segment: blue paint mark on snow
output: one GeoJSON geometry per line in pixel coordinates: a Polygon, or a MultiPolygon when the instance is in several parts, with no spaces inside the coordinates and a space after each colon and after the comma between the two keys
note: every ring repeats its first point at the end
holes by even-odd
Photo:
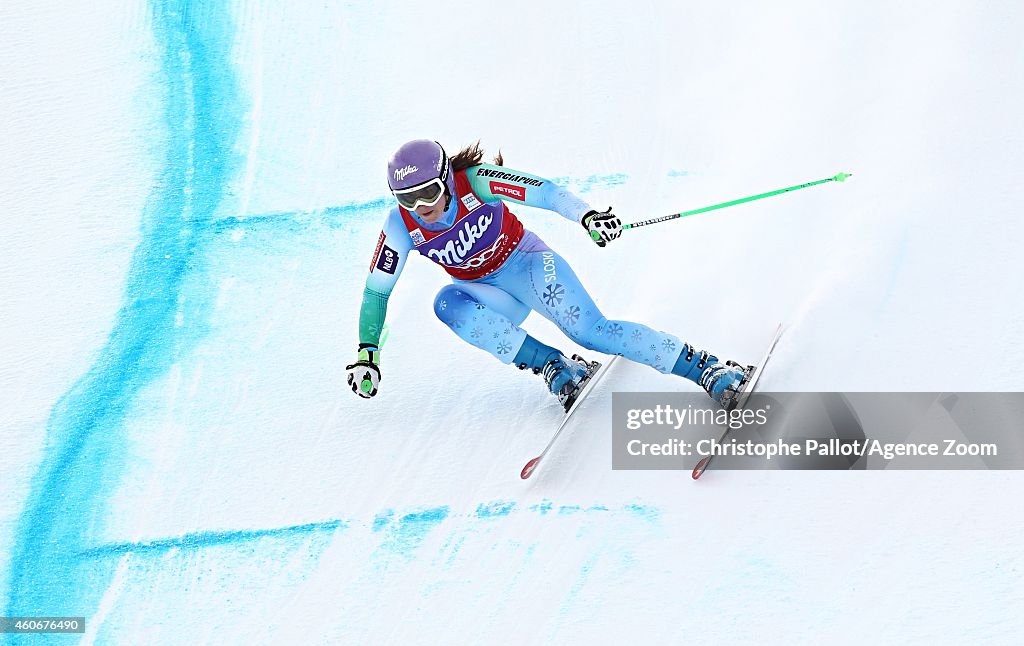
{"type": "Polygon", "coordinates": [[[119,481],[125,453],[123,421],[139,391],[161,376],[203,336],[210,302],[186,300],[182,289],[187,276],[201,269],[210,234],[209,226],[239,164],[234,148],[247,104],[237,91],[231,54],[234,33],[227,4],[154,0],[149,12],[160,59],[167,145],[161,170],[140,218],[141,236],[127,273],[122,304],[111,333],[93,365],[54,406],[47,423],[47,447],[14,534],[4,615],[73,614],[95,607],[113,575],[113,565],[104,561],[84,561],[81,555],[103,530],[104,503],[119,481]],[[176,328],[178,319],[191,321],[187,334],[176,328]]]}
{"type": "Polygon", "coordinates": [[[582,178],[572,178],[565,176],[553,178],[551,181],[563,187],[578,193],[588,193],[597,190],[605,190],[625,184],[628,180],[628,175],[621,173],[616,174],[598,175],[593,175],[582,178]]]}
{"type": "Polygon", "coordinates": [[[413,512],[400,517],[397,522],[389,524],[382,546],[387,551],[398,553],[408,556],[419,547],[432,530],[449,517],[449,506],[442,506],[421,511],[413,512]]]}
{"type": "Polygon", "coordinates": [[[657,521],[660,517],[660,511],[658,508],[634,503],[623,506],[625,510],[638,517],[652,522],[657,521]]]}
{"type": "MultiPolygon", "coordinates": [[[[167,138],[160,171],[140,218],[141,236],[126,276],[122,303],[109,337],[90,369],[57,401],[47,422],[47,447],[13,536],[4,615],[31,615],[41,607],[51,614],[72,614],[95,607],[113,577],[115,565],[101,556],[135,552],[153,553],[336,530],[345,526],[340,520],[275,529],[203,532],[142,542],[95,545],[103,535],[106,499],[119,484],[126,454],[124,421],[141,391],[163,377],[205,337],[213,301],[204,293],[192,294],[187,283],[204,283],[211,245],[222,232],[284,220],[286,228],[298,230],[311,220],[341,227],[355,218],[376,216],[392,207],[390,196],[311,212],[228,218],[218,212],[241,166],[236,146],[249,102],[239,93],[232,53],[235,37],[228,6],[208,1],[153,0],[148,13],[159,54],[160,93],[165,99],[163,118],[167,138]]],[[[377,516],[372,531],[386,532],[388,545],[400,551],[413,549],[449,515],[447,506],[399,517],[377,516]]],[[[624,185],[629,176],[622,173],[565,179],[561,183],[581,193],[624,185]]],[[[497,501],[478,506],[477,519],[506,518],[515,512],[515,503],[497,501]]],[[[554,507],[549,500],[530,509],[544,515],[554,507]]]]}
{"type": "Polygon", "coordinates": [[[378,514],[374,519],[372,526],[372,532],[378,532],[382,529],[389,523],[390,523],[394,515],[394,511],[389,509],[378,514]]]}
{"type": "Polygon", "coordinates": [[[548,511],[552,510],[553,505],[551,501],[545,500],[540,503],[533,505],[529,508],[532,511],[537,511],[542,515],[546,515],[548,511]]]}
{"type": "Polygon", "coordinates": [[[489,503],[482,503],[477,507],[476,516],[480,518],[493,518],[507,516],[512,512],[516,504],[514,501],[497,501],[489,503]]]}
{"type": "Polygon", "coordinates": [[[409,513],[401,517],[399,524],[418,527],[421,526],[437,524],[447,518],[449,513],[449,506],[442,506],[430,509],[424,511],[409,513]]]}
{"type": "MultiPolygon", "coordinates": [[[[241,544],[271,538],[302,537],[313,534],[332,533],[349,528],[354,523],[340,519],[276,528],[196,532],[180,536],[133,542],[115,543],[81,550],[79,556],[86,559],[121,555],[126,553],[143,554],[162,553],[174,550],[190,550],[234,544],[241,544]]],[[[430,530],[451,516],[449,506],[441,506],[407,513],[397,518],[395,510],[387,509],[377,513],[367,525],[374,534],[390,528],[386,541],[391,547],[415,548],[430,530]]],[[[469,518],[473,520],[488,520],[506,518],[515,511],[516,501],[498,500],[479,504],[476,510],[469,518]]],[[[609,507],[602,505],[593,505],[585,508],[579,505],[560,505],[556,516],[567,516],[580,513],[609,512],[609,507]]],[[[623,511],[647,520],[657,519],[661,512],[656,508],[633,503],[623,506],[623,511]]],[[[441,551],[449,551],[449,562],[455,557],[465,540],[465,536],[448,538],[441,551]]],[[[554,509],[553,501],[545,500],[528,508],[544,516],[554,509]]]]}
{"type": "Polygon", "coordinates": [[[337,520],[279,528],[214,532],[197,532],[177,537],[130,543],[111,544],[88,549],[81,552],[81,556],[88,558],[99,557],[129,553],[141,554],[162,553],[175,549],[182,549],[186,550],[245,543],[270,538],[304,537],[310,534],[325,532],[335,532],[348,527],[345,522],[337,520]]]}

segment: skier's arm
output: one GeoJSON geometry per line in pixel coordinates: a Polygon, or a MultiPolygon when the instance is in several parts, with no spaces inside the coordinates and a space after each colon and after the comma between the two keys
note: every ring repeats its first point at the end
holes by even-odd
{"type": "Polygon", "coordinates": [[[393,208],[389,214],[378,238],[365,284],[360,312],[359,337],[360,345],[369,344],[376,347],[379,341],[385,318],[388,300],[413,246],[411,239],[401,220],[397,208],[393,208]]]}
{"type": "Polygon", "coordinates": [[[604,212],[597,212],[584,201],[569,191],[544,178],[490,164],[482,164],[467,169],[467,176],[475,193],[486,201],[502,199],[557,212],[565,218],[582,225],[595,243],[602,247],[621,235],[622,227],[621,220],[609,209],[604,212]]]}
{"type": "Polygon", "coordinates": [[[568,190],[545,178],[491,164],[483,164],[466,169],[467,176],[475,193],[485,201],[504,200],[553,211],[574,222],[580,222],[587,213],[593,210],[591,206],[568,190]]]}
{"type": "Polygon", "coordinates": [[[363,293],[359,319],[359,344],[356,362],[347,366],[348,382],[354,392],[364,398],[372,397],[376,394],[380,378],[380,360],[379,341],[386,315],[388,299],[413,246],[396,208],[391,211],[379,236],[371,262],[363,293]]]}

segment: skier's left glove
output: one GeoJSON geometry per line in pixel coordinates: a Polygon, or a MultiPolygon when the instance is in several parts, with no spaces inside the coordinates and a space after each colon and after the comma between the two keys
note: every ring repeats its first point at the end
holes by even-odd
{"type": "Polygon", "coordinates": [[[363,398],[373,398],[377,393],[381,375],[379,367],[380,358],[379,350],[375,345],[367,344],[359,344],[358,360],[354,363],[346,366],[347,381],[353,392],[363,398]]]}
{"type": "Polygon", "coordinates": [[[611,206],[606,211],[600,212],[592,210],[587,212],[582,219],[581,223],[588,232],[592,240],[600,247],[605,247],[607,243],[619,237],[622,231],[622,223],[618,216],[611,212],[611,206]]]}

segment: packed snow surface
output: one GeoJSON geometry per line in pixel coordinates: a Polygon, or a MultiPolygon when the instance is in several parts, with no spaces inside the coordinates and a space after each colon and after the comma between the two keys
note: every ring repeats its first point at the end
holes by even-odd
{"type": "MultiPolygon", "coordinates": [[[[851,179],[638,230],[599,250],[579,227],[550,212],[516,207],[522,222],[568,259],[608,316],[646,322],[727,358],[755,361],[780,320],[790,325],[760,386],[765,390],[954,391],[1024,390],[1024,227],[1019,189],[1022,99],[1019,40],[1024,11],[1014,2],[561,3],[97,3],[49,5],[19,0],[0,8],[1,119],[0,328],[0,616],[85,616],[83,643],[732,643],[1015,643],[1023,630],[1021,475],[1013,472],[710,472],[697,483],[685,472],[611,470],[611,392],[693,389],[692,384],[620,360],[531,480],[518,472],[547,442],[562,414],[539,380],[464,344],[433,316],[431,301],[448,276],[420,257],[410,260],[390,303],[380,396],[359,400],[343,384],[343,366],[354,359],[361,291],[381,222],[391,203],[383,171],[388,154],[407,139],[429,137],[453,150],[478,139],[509,166],[554,180],[632,222],[849,172],[851,179]]],[[[581,352],[536,313],[524,326],[547,343],[581,352]]]]}

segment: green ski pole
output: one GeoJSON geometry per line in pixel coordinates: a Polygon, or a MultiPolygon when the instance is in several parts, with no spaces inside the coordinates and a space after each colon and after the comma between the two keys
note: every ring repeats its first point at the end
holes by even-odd
{"type": "Polygon", "coordinates": [[[623,225],[623,229],[630,229],[689,216],[757,200],[829,182],[843,182],[852,174],[841,172],[832,177],[755,195],[702,208],[678,213],[661,217],[623,225]]]}

